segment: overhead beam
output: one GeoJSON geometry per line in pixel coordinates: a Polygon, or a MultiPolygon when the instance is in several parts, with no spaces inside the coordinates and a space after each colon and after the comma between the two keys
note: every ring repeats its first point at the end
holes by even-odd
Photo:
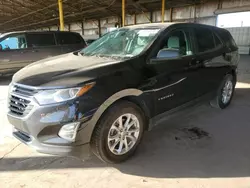
{"type": "Polygon", "coordinates": [[[136,2],[132,5],[137,9],[139,9],[139,11],[143,13],[143,14],[150,23],[152,23],[152,21],[150,17],[149,18],[145,12],[147,11],[148,13],[148,10],[143,6],[136,2]]]}
{"type": "MultiPolygon", "coordinates": [[[[20,12],[20,10],[21,8],[25,8],[27,10],[32,11],[34,10],[30,8],[24,4],[19,2],[20,1],[11,1],[12,5],[13,6],[20,8],[16,10],[18,11],[17,12],[21,13],[20,12]],[[14,6],[16,5],[17,5],[19,6],[14,6]]],[[[38,12],[38,14],[43,15],[43,13],[38,12]]],[[[22,15],[22,14],[23,13],[19,14],[22,15]]],[[[38,17],[40,16],[35,16],[38,17]]]]}
{"type": "Polygon", "coordinates": [[[16,17],[23,15],[21,14],[25,13],[19,10],[15,9],[16,7],[15,5],[9,4],[2,4],[1,3],[0,8],[1,6],[0,11],[4,13],[4,12],[8,12],[8,13],[12,14],[12,18],[14,16],[18,16],[16,17]]]}
{"type": "MultiPolygon", "coordinates": [[[[23,15],[9,20],[5,22],[0,24],[0,26],[2,26],[8,23],[12,22],[16,20],[20,20],[20,19],[34,14],[38,12],[43,11],[51,7],[53,7],[59,4],[57,2],[56,4],[52,4],[48,6],[41,9],[36,10],[23,15]]],[[[68,0],[63,0],[66,1],[68,0]]]]}
{"type": "Polygon", "coordinates": [[[148,11],[147,8],[146,8],[142,5],[137,2],[135,2],[134,1],[133,6],[141,11],[147,12],[148,11]]]}
{"type": "MultiPolygon", "coordinates": [[[[58,20],[58,17],[54,18],[53,18],[46,20],[41,21],[34,23],[32,23],[24,25],[20,25],[16,27],[10,28],[5,29],[4,31],[16,30],[16,29],[28,27],[36,25],[38,25],[50,22],[57,20],[58,20]]],[[[70,14],[64,16],[64,19],[72,17],[76,17],[77,18],[79,16],[83,15],[85,13],[90,13],[104,9],[106,9],[106,7],[100,7],[102,8],[97,8],[84,11],[78,13],[70,14]]]]}
{"type": "Polygon", "coordinates": [[[107,8],[103,11],[107,11],[114,15],[119,16],[120,16],[120,14],[116,14],[118,13],[114,11],[109,8],[117,1],[115,0],[109,4],[105,3],[106,4],[101,3],[97,2],[99,1],[91,0],[91,4],[94,6],[107,6],[107,8]]]}
{"type": "MultiPolygon", "coordinates": [[[[41,8],[49,6],[45,3],[43,2],[45,1],[37,0],[32,0],[32,2],[36,5],[37,5],[41,8]]],[[[51,7],[47,7],[49,8],[45,10],[49,11],[54,13],[52,14],[56,14],[57,16],[58,13],[56,9],[56,8],[51,7]]],[[[66,2],[65,0],[64,2],[66,2]]]]}

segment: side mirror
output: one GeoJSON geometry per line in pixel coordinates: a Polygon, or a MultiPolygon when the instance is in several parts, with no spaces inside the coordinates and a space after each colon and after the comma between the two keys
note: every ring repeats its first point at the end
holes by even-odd
{"type": "Polygon", "coordinates": [[[165,48],[167,49],[162,49],[158,52],[157,57],[157,59],[168,58],[172,58],[170,59],[175,58],[179,58],[181,56],[180,53],[179,49],[173,49],[165,48]]]}

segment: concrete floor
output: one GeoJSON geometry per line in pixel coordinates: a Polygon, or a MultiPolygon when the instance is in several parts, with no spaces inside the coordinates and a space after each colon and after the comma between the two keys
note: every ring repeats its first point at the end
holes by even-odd
{"type": "Polygon", "coordinates": [[[68,187],[86,188],[97,187],[123,187],[136,188],[134,187],[158,188],[162,187],[205,188],[224,188],[250,188],[250,149],[249,145],[250,141],[250,114],[250,58],[247,56],[242,56],[239,68],[239,75],[237,87],[234,98],[230,107],[225,110],[214,109],[207,105],[203,105],[191,110],[183,116],[161,123],[164,124],[145,134],[143,141],[136,154],[132,159],[122,164],[116,165],[106,165],[94,157],[88,160],[83,162],[77,159],[68,157],[57,157],[39,154],[22,144],[11,136],[11,127],[8,123],[5,116],[6,108],[6,100],[8,79],[0,81],[0,111],[0,188],[28,188],[51,187],[55,188],[68,187]]]}

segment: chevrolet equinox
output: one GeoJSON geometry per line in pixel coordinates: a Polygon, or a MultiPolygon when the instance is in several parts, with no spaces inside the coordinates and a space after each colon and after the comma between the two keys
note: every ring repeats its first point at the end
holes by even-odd
{"type": "Polygon", "coordinates": [[[38,61],[25,67],[15,74],[9,87],[8,118],[13,127],[13,135],[22,142],[33,148],[39,152],[57,155],[77,156],[83,159],[92,152],[103,161],[111,163],[121,162],[129,158],[135,151],[142,138],[144,131],[149,130],[161,119],[201,101],[208,100],[212,106],[223,109],[229,105],[232,99],[236,82],[236,71],[239,60],[238,49],[230,33],[226,30],[210,26],[188,23],[165,23],[163,24],[151,24],[128,26],[108,33],[81,51],[66,54],[38,61]]]}

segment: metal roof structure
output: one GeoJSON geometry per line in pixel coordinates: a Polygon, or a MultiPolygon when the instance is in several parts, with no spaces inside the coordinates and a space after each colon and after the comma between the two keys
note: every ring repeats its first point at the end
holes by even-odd
{"type": "MultiPolygon", "coordinates": [[[[0,32],[5,32],[10,31],[32,29],[56,25],[59,25],[58,0],[0,0],[0,32]]],[[[121,6],[122,8],[121,0],[63,0],[63,5],[64,17],[65,23],[70,23],[87,19],[98,19],[107,17],[112,16],[117,16],[121,17],[121,6]]],[[[145,12],[149,12],[161,9],[161,0],[126,0],[126,14],[132,14],[145,12]]],[[[192,5],[202,3],[208,0],[166,0],[166,9],[174,7],[178,7],[192,5]]]]}

